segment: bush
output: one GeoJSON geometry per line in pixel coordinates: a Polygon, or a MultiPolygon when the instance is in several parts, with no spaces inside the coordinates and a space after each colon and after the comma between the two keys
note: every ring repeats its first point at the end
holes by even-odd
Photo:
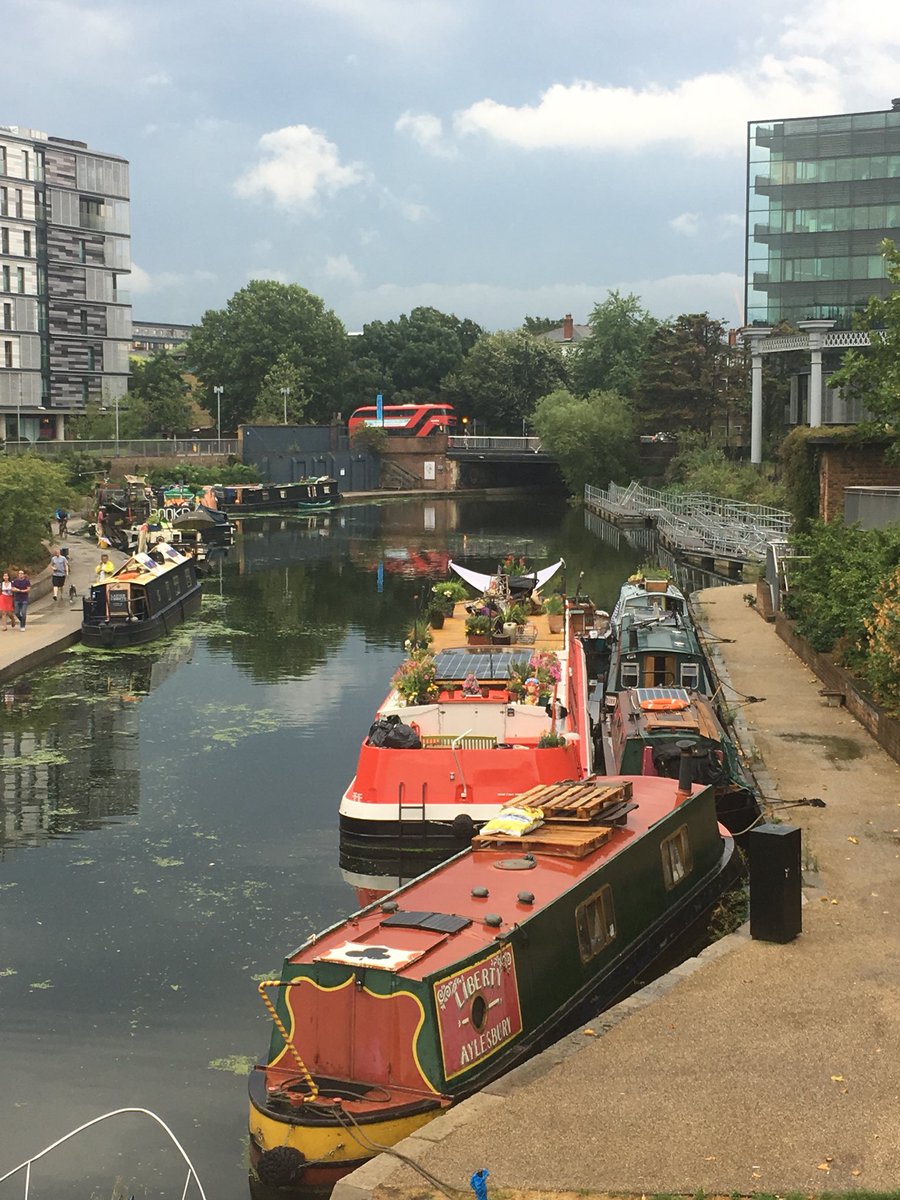
{"type": "Polygon", "coordinates": [[[873,691],[874,698],[893,715],[900,716],[900,569],[895,569],[893,573],[880,583],[875,592],[873,614],[864,621],[867,637],[867,653],[864,668],[864,674],[873,691]]]}

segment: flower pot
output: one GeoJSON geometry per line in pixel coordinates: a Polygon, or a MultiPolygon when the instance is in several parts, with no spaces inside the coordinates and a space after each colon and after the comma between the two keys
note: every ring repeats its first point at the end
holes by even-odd
{"type": "Polygon", "coordinates": [[[472,645],[486,645],[490,644],[490,634],[469,633],[467,636],[467,644],[472,645]]]}
{"type": "Polygon", "coordinates": [[[547,614],[549,632],[556,634],[563,632],[564,622],[563,614],[547,614]]]}
{"type": "Polygon", "coordinates": [[[509,641],[515,641],[517,636],[518,626],[516,622],[504,622],[502,628],[503,634],[507,637],[509,641]]]}
{"type": "Polygon", "coordinates": [[[429,620],[431,628],[435,629],[439,629],[443,628],[445,620],[445,616],[443,612],[439,611],[435,611],[430,614],[429,620]]]}
{"type": "Polygon", "coordinates": [[[504,633],[502,634],[492,634],[490,640],[492,645],[510,645],[510,638],[508,634],[504,633]]]}

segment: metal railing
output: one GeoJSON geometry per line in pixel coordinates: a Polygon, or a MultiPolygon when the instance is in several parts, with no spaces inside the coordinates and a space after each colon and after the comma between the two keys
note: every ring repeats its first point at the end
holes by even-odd
{"type": "Polygon", "coordinates": [[[182,1197],[187,1197],[189,1186],[193,1182],[201,1200],[206,1200],[205,1193],[196,1171],[187,1154],[172,1131],[159,1116],[149,1110],[141,1108],[124,1108],[106,1113],[83,1124],[57,1140],[0,1177],[0,1184],[11,1178],[20,1172],[24,1172],[24,1200],[28,1200],[33,1164],[57,1148],[89,1128],[109,1119],[127,1114],[139,1114],[148,1117],[164,1130],[186,1164],[187,1172],[182,1197]]]}
{"type": "Polygon", "coordinates": [[[508,437],[500,436],[450,435],[448,439],[448,448],[480,451],[505,452],[509,453],[516,452],[540,453],[542,449],[540,438],[533,436],[516,436],[508,437]]]}
{"type": "Polygon", "coordinates": [[[661,533],[680,548],[713,555],[724,555],[753,560],[764,560],[768,543],[787,539],[793,523],[791,513],[771,506],[750,504],[701,493],[676,493],[647,488],[633,481],[626,489],[612,482],[607,490],[585,485],[585,505],[613,514],[645,516],[652,519],[661,533]]]}
{"type": "Polygon", "coordinates": [[[198,457],[220,455],[237,455],[239,442],[233,438],[211,439],[183,439],[139,439],[135,440],[115,439],[95,440],[79,439],[66,441],[48,440],[7,442],[2,445],[5,454],[19,454],[36,453],[43,456],[52,457],[75,451],[111,455],[115,457],[198,457]]]}

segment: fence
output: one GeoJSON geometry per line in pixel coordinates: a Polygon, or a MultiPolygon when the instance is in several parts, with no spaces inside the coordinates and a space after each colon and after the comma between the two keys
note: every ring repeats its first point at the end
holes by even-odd
{"type": "Polygon", "coordinates": [[[195,439],[82,440],[62,441],[52,440],[29,442],[5,442],[2,450],[9,455],[34,453],[48,457],[54,457],[73,452],[84,452],[116,457],[154,458],[177,457],[200,458],[207,456],[238,455],[238,440],[233,438],[199,440],[195,439]]]}

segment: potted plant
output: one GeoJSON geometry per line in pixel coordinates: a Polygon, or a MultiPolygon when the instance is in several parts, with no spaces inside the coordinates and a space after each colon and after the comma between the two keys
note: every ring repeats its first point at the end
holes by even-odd
{"type": "Polygon", "coordinates": [[[477,645],[485,645],[490,643],[491,625],[490,617],[484,614],[476,613],[467,617],[465,624],[468,644],[477,645]]]}
{"type": "Polygon", "coordinates": [[[524,624],[526,617],[524,609],[518,604],[510,604],[501,612],[502,628],[503,633],[508,636],[510,641],[515,641],[518,633],[519,626],[524,624]]]}
{"type": "Polygon", "coordinates": [[[427,615],[431,628],[435,629],[439,629],[443,628],[445,618],[448,614],[446,610],[446,605],[435,599],[429,605],[427,609],[427,615]]]}
{"type": "Polygon", "coordinates": [[[405,649],[426,649],[433,639],[429,629],[427,620],[417,619],[408,634],[404,644],[405,649]]]}
{"type": "Polygon", "coordinates": [[[391,681],[393,687],[405,701],[406,705],[417,705],[430,703],[438,697],[439,689],[436,678],[436,671],[434,658],[424,650],[414,650],[396,671],[391,681]]]}
{"type": "Polygon", "coordinates": [[[566,746],[566,740],[564,735],[554,730],[550,730],[540,735],[537,744],[538,748],[551,748],[566,746]]]}
{"type": "Polygon", "coordinates": [[[459,580],[446,580],[435,584],[432,589],[434,602],[443,608],[445,616],[453,616],[456,602],[467,599],[468,594],[464,585],[459,580]]]}
{"type": "Polygon", "coordinates": [[[543,606],[548,618],[548,625],[550,633],[558,633],[562,632],[564,624],[564,602],[561,596],[554,594],[547,598],[543,606]]]}

